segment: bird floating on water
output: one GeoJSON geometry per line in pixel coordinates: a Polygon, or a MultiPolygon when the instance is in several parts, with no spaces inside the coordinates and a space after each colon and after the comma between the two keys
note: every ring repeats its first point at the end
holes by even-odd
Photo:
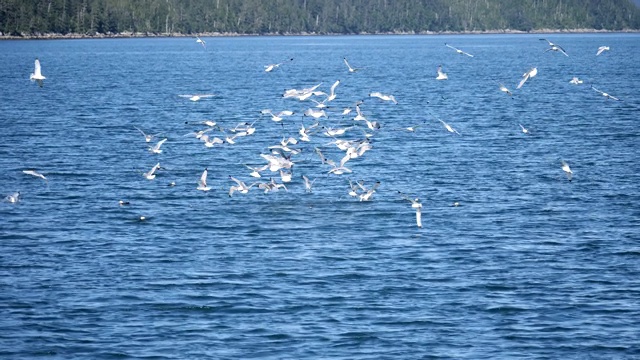
{"type": "Polygon", "coordinates": [[[459,54],[468,56],[469,57],[474,57],[474,55],[468,53],[461,50],[446,43],[445,42],[445,46],[446,46],[454,50],[459,54]]]}
{"type": "Polygon", "coordinates": [[[39,86],[39,87],[43,87],[43,81],[47,78],[41,74],[41,66],[40,62],[38,58],[35,59],[35,64],[34,71],[30,76],[30,80],[32,81],[36,81],[39,86]]]}

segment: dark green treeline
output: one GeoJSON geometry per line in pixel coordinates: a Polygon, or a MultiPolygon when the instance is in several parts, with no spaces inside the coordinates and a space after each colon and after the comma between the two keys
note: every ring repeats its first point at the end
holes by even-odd
{"type": "Polygon", "coordinates": [[[250,34],[325,33],[363,33],[464,31],[562,29],[600,29],[613,30],[640,29],[640,10],[629,0],[362,0],[0,0],[0,31],[6,34],[24,34],[28,35],[48,33],[68,34],[73,33],[84,34],[134,32],[162,34],[173,33],[185,34],[211,32],[250,34]]]}

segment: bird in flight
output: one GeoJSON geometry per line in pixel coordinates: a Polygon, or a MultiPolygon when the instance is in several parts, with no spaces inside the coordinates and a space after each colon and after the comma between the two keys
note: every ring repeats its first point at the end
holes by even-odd
{"type": "Polygon", "coordinates": [[[46,177],[42,174],[37,172],[34,170],[23,170],[23,173],[29,175],[34,176],[40,178],[46,182],[48,181],[46,177]]]}
{"type": "Polygon", "coordinates": [[[213,97],[216,95],[212,94],[195,94],[191,95],[187,94],[183,94],[181,95],[177,95],[180,97],[189,99],[191,101],[196,102],[202,99],[207,98],[213,97]]]}
{"type": "Polygon", "coordinates": [[[610,49],[610,47],[606,46],[600,46],[597,51],[596,56],[602,55],[601,54],[605,51],[611,50],[610,49]]]}
{"type": "Polygon", "coordinates": [[[415,209],[416,211],[416,224],[418,228],[422,228],[421,213],[422,205],[419,199],[420,198],[417,198],[413,199],[409,197],[401,192],[397,191],[402,197],[403,199],[411,202],[411,207],[415,209]]]}
{"type": "Polygon", "coordinates": [[[543,38],[539,40],[547,41],[550,47],[549,49],[545,50],[545,52],[552,51],[560,52],[566,56],[569,56],[564,49],[560,46],[546,39],[543,38]]]}
{"type": "Polygon", "coordinates": [[[206,42],[197,36],[196,37],[196,42],[201,44],[206,51],[206,42]]]}
{"type": "Polygon", "coordinates": [[[439,65],[437,69],[437,75],[436,79],[439,80],[447,80],[448,78],[447,74],[443,72],[442,67],[442,65],[439,65]]]}
{"type": "Polygon", "coordinates": [[[519,84],[518,83],[517,89],[520,89],[524,84],[527,80],[536,76],[538,72],[536,67],[532,68],[523,74],[523,77],[519,84]]]}
{"type": "Polygon", "coordinates": [[[464,55],[471,57],[474,57],[474,55],[468,53],[461,50],[446,43],[445,42],[445,46],[446,46],[454,50],[459,54],[464,55]]]}
{"type": "Polygon", "coordinates": [[[35,61],[35,66],[34,71],[35,72],[30,75],[30,80],[35,81],[38,83],[39,87],[43,87],[43,81],[47,78],[41,74],[41,66],[40,62],[38,58],[36,58],[35,61]]]}
{"type": "Polygon", "coordinates": [[[621,100],[611,95],[596,88],[592,86],[590,87],[595,91],[599,93],[608,99],[610,99],[618,101],[621,100]]]}
{"type": "Polygon", "coordinates": [[[206,168],[205,168],[198,182],[197,190],[203,191],[207,192],[206,191],[212,190],[211,189],[207,184],[208,169],[206,168]]]}
{"type": "MultiPolygon", "coordinates": [[[[263,70],[266,72],[271,72],[281,66],[281,65],[285,63],[283,62],[280,63],[270,64],[264,66],[265,69],[263,70]]],[[[288,60],[291,61],[293,61],[293,58],[292,58],[288,60]]]]}
{"type": "Polygon", "coordinates": [[[355,68],[350,65],[347,60],[346,57],[342,59],[348,68],[349,73],[354,73],[362,69],[363,68],[355,68]]]}
{"type": "Polygon", "coordinates": [[[573,173],[568,163],[563,160],[561,161],[562,165],[562,169],[565,173],[569,181],[571,182],[573,173]]]}

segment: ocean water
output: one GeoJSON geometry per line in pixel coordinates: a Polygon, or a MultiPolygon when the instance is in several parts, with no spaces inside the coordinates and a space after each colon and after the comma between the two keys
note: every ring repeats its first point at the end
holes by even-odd
{"type": "MultiPolygon", "coordinates": [[[[0,197],[21,191],[19,203],[0,202],[0,358],[13,359],[392,359],[630,359],[640,357],[640,142],[639,58],[640,34],[551,34],[545,36],[565,49],[569,56],[550,51],[540,35],[274,37],[208,38],[206,50],[191,38],[18,41],[0,41],[0,197]],[[337,79],[341,82],[310,140],[296,144],[292,181],[279,191],[266,193],[254,186],[248,193],[228,195],[232,176],[248,183],[281,181],[279,174],[265,170],[261,179],[252,178],[247,167],[267,164],[260,154],[316,121],[302,114],[315,103],[282,97],[285,90],[316,86],[325,93],[337,79]],[[361,140],[369,133],[372,149],[345,164],[352,173],[333,175],[314,150],[337,162],[345,155],[323,133],[325,128],[350,127],[340,139],[361,140]],[[255,123],[255,133],[209,149],[191,134],[206,129],[203,120],[215,120],[227,133],[241,122],[255,123]],[[369,202],[349,196],[349,181],[380,185],[369,202]],[[341,112],[359,101],[364,115],[382,126],[375,132],[341,112]],[[423,229],[416,226],[414,208],[398,192],[421,198],[423,229]],[[45,86],[29,81],[35,57],[41,60],[45,86]],[[279,123],[261,114],[262,109],[295,111],[279,123]],[[206,167],[211,192],[196,191],[198,179],[206,167]],[[397,104],[369,97],[371,91],[395,95],[397,104]],[[523,73],[534,66],[539,73],[516,90],[523,73]],[[148,146],[167,137],[161,155],[148,152],[148,146]],[[162,167],[153,181],[141,176],[158,162],[162,167]],[[21,172],[32,168],[47,176],[47,182],[21,172]],[[450,79],[437,82],[436,69],[440,63],[450,79]],[[311,193],[305,190],[301,175],[315,180],[311,193]],[[195,102],[178,95],[215,94],[195,102]],[[573,170],[572,182],[562,172],[562,160],[573,170]],[[157,136],[150,144],[135,127],[157,136]],[[362,70],[349,74],[342,58],[362,70]],[[475,57],[460,55],[443,43],[458,47],[475,57]],[[285,62],[268,74],[263,65],[285,62]],[[598,46],[609,45],[611,50],[595,57],[598,46]],[[454,127],[460,135],[448,132],[438,118],[454,127]],[[498,89],[501,82],[513,92],[512,98],[498,89]],[[607,99],[591,85],[622,100],[607,99]],[[577,86],[568,82],[576,75],[585,82],[577,86]],[[417,125],[415,133],[402,129],[417,125]]],[[[208,135],[225,137],[218,128],[208,135]]]]}

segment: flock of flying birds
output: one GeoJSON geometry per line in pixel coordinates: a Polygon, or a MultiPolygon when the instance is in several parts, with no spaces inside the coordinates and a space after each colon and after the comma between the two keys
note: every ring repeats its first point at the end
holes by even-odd
{"type": "MultiPolygon", "coordinates": [[[[322,124],[329,116],[326,110],[331,102],[338,98],[339,79],[331,85],[328,92],[320,90],[321,84],[299,89],[288,89],[282,94],[283,98],[309,103],[309,107],[303,112],[303,117],[314,122],[306,127],[303,122],[296,136],[283,137],[281,141],[268,147],[268,152],[258,155],[265,163],[257,166],[247,166],[248,175],[256,180],[248,184],[237,177],[229,176],[230,187],[227,196],[232,197],[235,193],[246,194],[254,187],[266,193],[277,191],[281,189],[288,191],[287,184],[291,182],[296,158],[301,151],[297,144],[311,143],[311,138],[317,135],[329,140],[329,145],[334,146],[343,154],[338,161],[325,157],[320,147],[314,147],[314,152],[320,165],[325,167],[326,176],[342,176],[354,172],[348,166],[350,161],[361,157],[373,147],[371,140],[382,126],[377,121],[368,119],[361,110],[363,102],[359,101],[341,111],[341,116],[352,119],[352,125],[344,127],[332,127],[322,124]],[[344,134],[356,132],[362,136],[353,139],[345,139],[344,134]],[[266,178],[270,180],[260,181],[266,178]]],[[[231,145],[243,138],[253,135],[256,130],[255,124],[266,116],[272,121],[281,125],[285,119],[295,114],[290,110],[275,111],[270,109],[263,109],[258,120],[251,122],[242,122],[231,128],[225,129],[213,120],[205,120],[190,124],[203,125],[203,129],[188,134],[208,148],[231,145]]],[[[369,185],[362,181],[353,181],[346,175],[345,188],[348,195],[360,201],[371,201],[377,189],[381,185],[379,181],[369,185]]],[[[157,155],[163,152],[162,147],[169,138],[162,138],[151,144],[161,134],[148,134],[138,127],[134,128],[142,134],[151,154],[157,155]]],[[[407,201],[415,211],[416,226],[422,228],[421,216],[422,204],[419,198],[397,191],[398,197],[407,201]]],[[[213,189],[208,183],[208,169],[205,168],[198,179],[194,179],[194,190],[207,192],[213,189]]],[[[45,78],[42,74],[40,61],[36,58],[34,71],[29,78],[43,88],[45,78]]],[[[371,91],[368,96],[393,105],[398,103],[394,95],[371,91]]],[[[152,182],[164,168],[157,162],[152,168],[141,175],[146,179],[152,182]]],[[[524,73],[516,88],[519,89],[538,74],[537,68],[533,67],[524,73]]],[[[183,94],[178,96],[194,102],[215,96],[213,94],[183,94]]],[[[566,56],[570,56],[561,46],[546,39],[539,39],[548,43],[550,47],[544,52],[558,52],[566,56]]],[[[277,70],[286,63],[293,61],[292,57],[282,62],[264,65],[264,72],[269,73],[277,70]]],[[[342,58],[348,74],[355,74],[367,69],[365,67],[353,67],[346,58],[342,58]]],[[[305,175],[300,175],[306,192],[312,192],[315,180],[305,175]]],[[[561,159],[561,169],[571,182],[573,173],[568,163],[561,159]]],[[[449,79],[441,64],[436,69],[435,79],[444,81],[449,79]]],[[[26,169],[23,173],[43,180],[48,183],[47,177],[33,169],[26,169]]],[[[447,132],[460,136],[456,129],[441,119],[437,118],[447,132]]],[[[20,191],[4,197],[6,202],[15,203],[20,201],[20,191]]],[[[463,56],[475,57],[471,54],[446,43],[446,47],[463,56]]],[[[619,101],[619,99],[592,86],[592,89],[608,99],[619,101]]],[[[512,91],[503,84],[498,82],[498,89],[509,96],[513,96],[512,91]]],[[[602,46],[597,49],[596,57],[610,50],[609,46],[602,46]]],[[[195,41],[206,50],[206,42],[197,36],[195,41]]],[[[575,76],[569,83],[577,85],[584,82],[575,76]]],[[[522,133],[528,134],[529,130],[519,123],[522,133]]],[[[125,207],[130,202],[121,199],[118,204],[125,207]]],[[[403,131],[414,132],[417,127],[406,127],[403,131]]],[[[175,182],[170,182],[168,186],[176,186],[175,182]]],[[[140,216],[140,220],[145,220],[145,216],[140,216]]],[[[456,201],[453,206],[460,205],[456,201]]]]}

